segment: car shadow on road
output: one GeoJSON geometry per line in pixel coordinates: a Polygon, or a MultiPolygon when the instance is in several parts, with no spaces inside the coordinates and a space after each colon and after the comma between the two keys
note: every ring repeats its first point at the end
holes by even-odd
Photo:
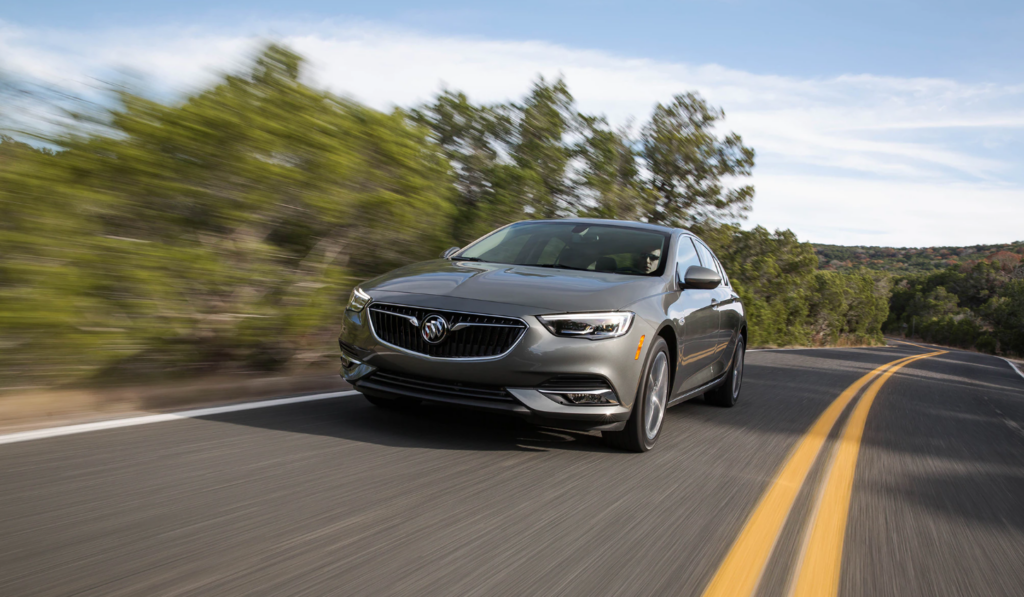
{"type": "MultiPolygon", "coordinates": [[[[424,405],[409,411],[393,411],[372,406],[360,395],[342,398],[224,414],[203,418],[227,423],[392,447],[456,450],[542,451],[561,450],[629,454],[606,446],[599,433],[537,427],[517,418],[436,405],[424,405]]],[[[786,416],[792,404],[783,404],[769,410],[746,408],[723,409],[711,406],[698,399],[679,405],[667,412],[668,434],[675,428],[684,433],[688,425],[722,424],[744,428],[768,429],[773,433],[799,435],[805,431],[810,420],[805,416],[786,416]]],[[[807,413],[819,408],[815,401],[833,394],[830,388],[834,377],[856,377],[861,368],[867,370],[893,357],[867,352],[847,355],[847,372],[830,370],[830,366],[816,366],[805,376],[788,374],[780,376],[770,368],[748,364],[748,374],[754,382],[746,390],[753,394],[761,381],[772,386],[771,391],[808,404],[807,413]]]]}
{"type": "Polygon", "coordinates": [[[516,418],[436,405],[422,405],[409,410],[389,410],[370,405],[360,394],[333,399],[302,403],[269,409],[260,409],[210,416],[203,419],[272,430],[335,438],[342,440],[393,447],[448,450],[541,452],[555,450],[617,452],[604,444],[600,434],[536,427],[516,418]]]}
{"type": "MultiPolygon", "coordinates": [[[[605,445],[599,433],[537,427],[518,418],[427,403],[409,411],[383,409],[372,405],[359,394],[341,398],[210,416],[203,419],[266,429],[319,436],[392,447],[456,450],[542,451],[563,450],[629,454],[605,445]]],[[[782,375],[772,368],[748,363],[747,373],[751,380],[745,392],[755,394],[759,383],[773,395],[786,397],[786,401],[770,406],[752,399],[754,408],[744,406],[728,409],[712,406],[698,398],[676,406],[666,413],[667,433],[686,433],[690,426],[719,425],[797,436],[803,434],[810,423],[834,396],[834,379],[854,378],[892,357],[865,353],[846,358],[846,372],[830,366],[803,367],[807,375],[794,374],[793,368],[782,375]],[[802,404],[800,416],[790,416],[794,399],[802,404]]]]}

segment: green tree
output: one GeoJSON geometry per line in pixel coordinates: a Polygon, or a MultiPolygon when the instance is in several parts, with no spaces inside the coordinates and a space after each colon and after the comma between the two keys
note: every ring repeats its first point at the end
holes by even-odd
{"type": "Polygon", "coordinates": [[[845,275],[834,272],[816,271],[813,280],[813,285],[808,297],[808,306],[811,343],[821,345],[835,344],[839,342],[846,328],[846,317],[850,309],[847,300],[847,286],[845,282],[845,275]]]}
{"type": "Polygon", "coordinates": [[[410,113],[414,122],[427,128],[433,141],[439,146],[444,157],[450,165],[458,194],[457,213],[454,224],[456,241],[465,243],[498,226],[522,217],[524,207],[530,203],[533,195],[542,194],[541,183],[536,177],[513,172],[499,157],[505,152],[513,125],[502,107],[477,106],[471,103],[465,94],[444,89],[433,103],[421,106],[410,113]]]}
{"type": "Polygon", "coordinates": [[[516,165],[523,171],[536,173],[544,191],[543,195],[536,196],[529,206],[538,217],[549,218],[575,213],[575,193],[569,184],[567,167],[573,156],[573,149],[567,142],[566,138],[577,126],[573,98],[561,77],[552,83],[547,83],[541,76],[523,102],[512,106],[511,112],[516,123],[510,151],[516,165]]]}
{"type": "Polygon", "coordinates": [[[995,339],[1002,350],[1024,356],[1024,279],[1013,279],[1007,283],[998,296],[989,300],[980,311],[993,324],[995,339]]]}
{"type": "Polygon", "coordinates": [[[866,270],[860,270],[842,274],[845,285],[844,300],[846,307],[844,324],[841,333],[855,343],[876,342],[880,343],[884,342],[881,330],[888,316],[889,307],[890,283],[886,277],[873,275],[866,270]]]}
{"type": "Polygon", "coordinates": [[[813,249],[809,244],[800,242],[790,230],[771,232],[759,226],[748,232],[732,227],[721,227],[712,234],[705,234],[730,276],[747,308],[751,345],[807,345],[810,341],[810,333],[806,323],[809,314],[808,295],[817,263],[813,249]]]}
{"type": "Polygon", "coordinates": [[[643,128],[641,136],[642,155],[649,174],[654,200],[647,210],[648,221],[673,226],[686,227],[707,222],[739,220],[749,210],[754,194],[753,185],[726,188],[724,179],[749,176],[754,166],[755,150],[743,145],[740,135],[730,133],[721,138],[714,133],[717,123],[725,117],[723,110],[709,106],[697,93],[678,94],[669,105],[658,104],[648,124],[643,128]]]}
{"type": "Polygon", "coordinates": [[[580,115],[582,139],[578,144],[576,152],[581,162],[576,184],[583,191],[578,201],[578,208],[581,214],[593,217],[612,219],[639,220],[644,217],[652,200],[652,194],[640,178],[639,156],[627,129],[617,130],[610,128],[605,118],[580,115]]]}

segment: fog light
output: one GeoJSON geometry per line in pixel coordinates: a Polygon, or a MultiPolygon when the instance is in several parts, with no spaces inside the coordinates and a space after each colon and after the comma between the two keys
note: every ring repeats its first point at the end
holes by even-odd
{"type": "Polygon", "coordinates": [[[564,404],[585,405],[608,405],[619,404],[615,395],[610,389],[605,389],[601,390],[587,390],[574,392],[570,391],[561,391],[541,390],[547,397],[553,400],[564,404]]]}

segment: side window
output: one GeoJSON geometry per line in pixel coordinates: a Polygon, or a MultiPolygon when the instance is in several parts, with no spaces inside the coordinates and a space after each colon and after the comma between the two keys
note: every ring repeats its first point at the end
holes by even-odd
{"type": "Polygon", "coordinates": [[[729,280],[724,268],[715,256],[715,262],[718,270],[721,276],[723,281],[723,285],[729,286],[729,280]]]}
{"type": "Polygon", "coordinates": [[[685,275],[688,268],[692,266],[700,266],[701,264],[698,258],[698,254],[690,237],[686,236],[680,236],[677,249],[677,271],[681,276],[685,275]]]}
{"type": "Polygon", "coordinates": [[[723,268],[711,251],[701,242],[697,242],[696,245],[702,262],[705,266],[718,272],[722,279],[723,285],[728,285],[728,279],[723,268]]]}
{"type": "Polygon", "coordinates": [[[697,242],[696,245],[700,258],[701,263],[704,267],[715,270],[714,258],[709,249],[704,246],[702,242],[697,242]]]}

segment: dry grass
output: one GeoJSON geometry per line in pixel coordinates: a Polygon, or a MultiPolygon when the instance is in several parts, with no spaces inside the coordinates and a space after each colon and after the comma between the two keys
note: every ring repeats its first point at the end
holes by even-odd
{"type": "Polygon", "coordinates": [[[0,429],[10,431],[128,416],[145,412],[160,412],[228,402],[255,400],[316,392],[344,390],[351,387],[334,371],[323,370],[299,375],[274,376],[251,374],[226,375],[194,379],[181,382],[99,389],[10,391],[0,395],[0,429]]]}

